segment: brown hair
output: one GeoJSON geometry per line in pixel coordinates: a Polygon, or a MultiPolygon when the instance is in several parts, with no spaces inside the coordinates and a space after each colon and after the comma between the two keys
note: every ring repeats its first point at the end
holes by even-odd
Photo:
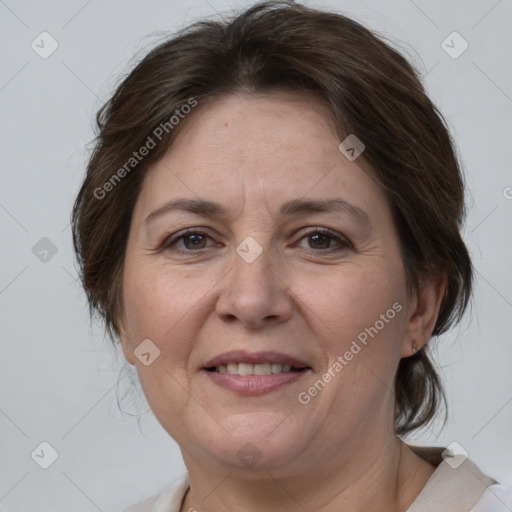
{"type": "MultiPolygon", "coordinates": [[[[98,134],[85,179],[76,199],[72,215],[73,239],[82,281],[92,314],[94,310],[100,312],[112,341],[119,335],[123,262],[132,213],[146,170],[165,153],[183,123],[175,124],[169,120],[185,111],[184,105],[205,101],[220,95],[238,92],[263,93],[278,89],[301,91],[323,99],[334,115],[341,140],[353,133],[366,145],[364,156],[387,195],[399,234],[409,291],[417,289],[420,279],[438,274],[446,275],[447,284],[433,336],[441,334],[462,317],[471,295],[473,272],[469,255],[460,233],[465,213],[463,176],[446,122],[421,86],[419,74],[404,57],[381,37],[346,16],[313,9],[290,1],[272,1],[258,4],[227,21],[202,21],[182,30],[150,51],[122,82],[97,115],[98,134]],[[148,143],[158,137],[158,144],[142,158],[134,160],[134,151],[148,143]]],[[[425,425],[434,418],[445,398],[441,383],[425,347],[413,356],[401,359],[396,376],[395,428],[399,436],[425,425]]]]}

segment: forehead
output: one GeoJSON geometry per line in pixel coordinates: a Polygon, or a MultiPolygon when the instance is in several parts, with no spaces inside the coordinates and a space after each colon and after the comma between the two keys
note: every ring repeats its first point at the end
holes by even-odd
{"type": "Polygon", "coordinates": [[[334,132],[335,123],[331,111],[317,98],[301,93],[280,91],[269,94],[235,94],[219,97],[200,105],[175,141],[170,151],[177,155],[186,152],[190,143],[210,149],[208,155],[188,155],[197,158],[206,157],[210,160],[230,158],[240,161],[249,158],[256,158],[256,162],[287,160],[291,163],[300,156],[316,159],[331,150],[338,137],[334,132]]]}
{"type": "Polygon", "coordinates": [[[338,149],[340,138],[336,132],[334,118],[328,107],[315,97],[303,94],[280,91],[270,94],[260,95],[234,94],[215,98],[197,106],[184,122],[166,155],[148,171],[140,200],[149,207],[163,203],[174,197],[186,196],[207,199],[223,198],[225,203],[253,202],[259,204],[277,201],[282,202],[307,196],[311,198],[338,197],[340,192],[348,198],[358,198],[360,208],[376,200],[375,195],[383,195],[371,176],[371,170],[362,157],[350,162],[338,149]]]}

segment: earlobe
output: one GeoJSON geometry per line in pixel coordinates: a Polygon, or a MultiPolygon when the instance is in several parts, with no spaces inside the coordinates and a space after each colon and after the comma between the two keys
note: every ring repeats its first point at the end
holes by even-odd
{"type": "Polygon", "coordinates": [[[135,365],[135,358],[133,348],[130,341],[123,328],[120,325],[119,332],[119,337],[123,353],[125,358],[130,365],[135,365]]]}
{"type": "Polygon", "coordinates": [[[132,365],[135,365],[135,361],[134,357],[133,350],[130,343],[125,338],[121,340],[124,356],[128,363],[132,365]]]}
{"type": "Polygon", "coordinates": [[[120,341],[122,350],[125,358],[128,363],[135,366],[135,361],[134,350],[131,343],[130,338],[125,327],[125,323],[126,319],[124,313],[124,306],[121,300],[121,303],[117,305],[116,312],[116,326],[115,330],[118,337],[120,341]]]}
{"type": "Polygon", "coordinates": [[[446,277],[444,274],[420,281],[419,288],[415,296],[411,298],[408,310],[409,317],[407,321],[402,352],[402,357],[410,357],[423,348],[430,338],[434,329],[439,313],[446,288],[446,277]]]}

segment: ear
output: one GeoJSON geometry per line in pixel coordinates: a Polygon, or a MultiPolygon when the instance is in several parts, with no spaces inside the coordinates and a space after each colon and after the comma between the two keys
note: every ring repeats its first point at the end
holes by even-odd
{"type": "Polygon", "coordinates": [[[413,347],[419,350],[427,343],[431,336],[437,320],[446,288],[446,275],[442,274],[431,278],[420,280],[418,289],[409,300],[407,311],[408,318],[407,319],[401,357],[408,357],[414,354],[413,347]]]}
{"type": "Polygon", "coordinates": [[[128,363],[135,365],[135,361],[134,350],[132,346],[131,342],[123,326],[120,321],[119,328],[119,333],[118,333],[122,349],[124,356],[128,363]]]}

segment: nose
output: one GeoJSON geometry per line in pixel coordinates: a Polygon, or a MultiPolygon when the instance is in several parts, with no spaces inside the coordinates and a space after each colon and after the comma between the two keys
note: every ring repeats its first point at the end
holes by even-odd
{"type": "Polygon", "coordinates": [[[263,251],[256,260],[249,263],[235,253],[235,259],[232,270],[225,278],[216,306],[216,312],[223,321],[231,323],[239,322],[248,329],[258,329],[271,324],[278,324],[286,321],[292,316],[293,306],[286,277],[271,261],[272,255],[267,251],[263,251]]]}

